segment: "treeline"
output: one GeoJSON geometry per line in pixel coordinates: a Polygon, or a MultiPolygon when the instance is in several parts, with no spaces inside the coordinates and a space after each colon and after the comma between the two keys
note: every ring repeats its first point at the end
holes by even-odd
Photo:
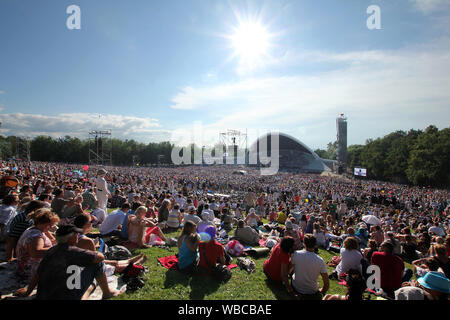
{"type": "MultiPolygon", "coordinates": [[[[355,167],[367,168],[368,178],[372,179],[423,186],[450,187],[450,127],[440,130],[434,126],[429,126],[424,130],[396,131],[381,138],[367,140],[365,145],[352,145],[348,147],[348,167],[350,171],[355,167]]],[[[56,139],[46,136],[37,136],[28,142],[19,137],[11,136],[6,137],[0,136],[0,152],[3,160],[15,157],[26,159],[27,143],[29,144],[30,157],[32,161],[42,161],[72,163],[88,163],[89,157],[90,141],[67,136],[56,139]]],[[[171,164],[171,154],[173,146],[170,142],[150,143],[146,144],[131,140],[111,139],[110,143],[104,142],[102,147],[104,151],[112,150],[112,165],[122,165],[171,164]]],[[[314,150],[321,158],[336,160],[337,142],[330,142],[325,150],[314,150]]],[[[201,153],[201,148],[191,144],[192,158],[196,148],[201,153]]]]}
{"type": "MultiPolygon", "coordinates": [[[[0,150],[2,159],[7,160],[12,157],[27,160],[27,148],[30,152],[30,160],[35,161],[58,162],[71,163],[88,163],[90,146],[95,150],[95,142],[68,136],[56,139],[48,136],[37,136],[31,140],[27,141],[19,137],[11,136],[6,137],[0,137],[0,150]],[[29,148],[26,147],[29,143],[29,148]]],[[[126,140],[113,139],[109,140],[104,140],[102,144],[103,152],[108,153],[112,149],[112,165],[126,165],[167,164],[171,163],[171,153],[173,145],[169,142],[151,143],[146,144],[138,142],[134,140],[126,140]]]]}
{"type": "MultiPolygon", "coordinates": [[[[352,145],[348,147],[348,167],[350,171],[355,167],[360,167],[367,168],[368,178],[373,179],[421,186],[450,187],[450,127],[440,130],[433,125],[426,128],[425,131],[418,130],[402,131],[397,131],[375,140],[371,139],[367,140],[365,145],[352,145]]],[[[319,156],[330,159],[336,159],[336,143],[329,143],[327,150],[316,150],[319,156]]]]}

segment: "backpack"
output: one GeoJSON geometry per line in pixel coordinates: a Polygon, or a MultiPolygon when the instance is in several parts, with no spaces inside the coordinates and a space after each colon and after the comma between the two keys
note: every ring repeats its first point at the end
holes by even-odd
{"type": "Polygon", "coordinates": [[[240,242],[236,240],[231,240],[233,241],[228,242],[225,247],[225,251],[231,255],[232,256],[239,256],[243,253],[245,248],[244,247],[240,242]]]}
{"type": "Polygon", "coordinates": [[[116,246],[107,247],[107,249],[104,254],[106,259],[109,260],[125,260],[130,259],[132,255],[130,251],[125,247],[120,245],[114,245],[116,246]]]}

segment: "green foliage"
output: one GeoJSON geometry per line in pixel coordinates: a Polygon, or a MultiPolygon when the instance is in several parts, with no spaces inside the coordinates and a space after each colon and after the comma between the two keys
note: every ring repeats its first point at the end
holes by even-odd
{"type": "Polygon", "coordinates": [[[367,168],[369,178],[400,183],[406,183],[423,186],[448,187],[450,183],[450,127],[439,131],[435,126],[429,126],[424,132],[417,130],[411,130],[407,133],[403,131],[397,131],[389,134],[381,138],[367,140],[365,145],[353,145],[348,147],[348,168],[361,167],[367,168]]]}
{"type": "Polygon", "coordinates": [[[323,159],[336,160],[337,158],[337,154],[338,142],[336,141],[333,143],[328,143],[327,148],[327,150],[320,149],[316,149],[315,152],[317,155],[323,159]]]}
{"type": "MultiPolygon", "coordinates": [[[[67,136],[56,139],[46,136],[41,135],[34,138],[30,144],[31,161],[65,162],[63,163],[87,163],[89,160],[89,140],[81,140],[78,138],[67,136]]],[[[135,165],[136,163],[145,164],[170,163],[171,153],[173,146],[170,142],[165,142],[144,144],[133,140],[126,140],[112,139],[110,146],[103,145],[104,150],[112,148],[112,161],[113,165],[135,165]]],[[[0,137],[0,150],[2,159],[7,159],[17,154],[17,141],[18,137],[12,136],[0,137]]]]}
{"type": "Polygon", "coordinates": [[[417,141],[410,155],[406,172],[409,180],[413,183],[417,185],[449,186],[450,182],[450,127],[439,131],[435,126],[431,126],[426,129],[424,133],[417,138],[417,141]]]}

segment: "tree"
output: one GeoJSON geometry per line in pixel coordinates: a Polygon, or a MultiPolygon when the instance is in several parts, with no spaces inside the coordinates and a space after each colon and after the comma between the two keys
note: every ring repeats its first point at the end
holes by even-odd
{"type": "Polygon", "coordinates": [[[408,179],[414,184],[424,186],[428,185],[439,186],[448,186],[450,181],[449,165],[450,161],[450,128],[447,128],[439,132],[439,130],[434,126],[430,126],[426,128],[425,132],[418,137],[415,145],[410,155],[408,162],[408,166],[406,171],[408,179]]]}

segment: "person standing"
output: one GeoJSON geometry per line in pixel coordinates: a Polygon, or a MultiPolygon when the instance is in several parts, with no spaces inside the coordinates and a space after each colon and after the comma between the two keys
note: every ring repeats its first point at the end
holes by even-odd
{"type": "Polygon", "coordinates": [[[106,212],[107,212],[107,206],[108,198],[112,196],[108,188],[108,185],[105,179],[105,178],[107,171],[103,169],[99,169],[97,173],[97,177],[94,181],[94,182],[96,189],[96,194],[98,202],[98,207],[102,209],[106,212]]]}

